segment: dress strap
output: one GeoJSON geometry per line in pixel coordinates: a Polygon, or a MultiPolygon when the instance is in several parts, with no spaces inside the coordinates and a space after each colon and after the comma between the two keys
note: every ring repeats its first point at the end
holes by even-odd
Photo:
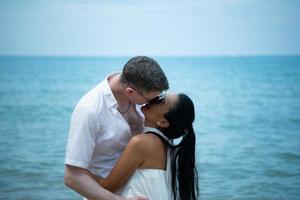
{"type": "MultiPolygon", "coordinates": [[[[144,127],[144,131],[142,132],[147,133],[152,133],[160,137],[160,139],[164,140],[168,145],[169,146],[173,146],[172,140],[168,139],[159,129],[151,127],[144,127]]],[[[169,147],[167,149],[167,154],[166,167],[166,171],[168,171],[167,175],[168,181],[171,181],[171,166],[170,162],[171,156],[171,151],[169,147]]]]}
{"type": "Polygon", "coordinates": [[[167,145],[172,145],[172,140],[168,139],[159,129],[151,127],[144,127],[144,128],[143,132],[146,133],[153,133],[158,136],[166,142],[169,144],[167,145]]]}

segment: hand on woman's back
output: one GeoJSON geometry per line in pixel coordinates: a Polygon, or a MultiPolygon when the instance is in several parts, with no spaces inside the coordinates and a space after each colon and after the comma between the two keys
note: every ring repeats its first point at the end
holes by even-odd
{"type": "Polygon", "coordinates": [[[127,199],[128,200],[148,200],[148,198],[144,197],[135,197],[127,199]]]}

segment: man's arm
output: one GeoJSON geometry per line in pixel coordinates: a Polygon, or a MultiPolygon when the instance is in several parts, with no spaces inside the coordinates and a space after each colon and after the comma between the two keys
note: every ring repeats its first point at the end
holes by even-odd
{"type": "Polygon", "coordinates": [[[85,169],[80,168],[68,165],[65,165],[65,173],[64,182],[66,186],[74,190],[79,193],[83,196],[90,200],[124,200],[124,199],[108,191],[103,188],[93,179],[88,175],[88,171],[85,169]]]}
{"type": "Polygon", "coordinates": [[[94,151],[95,141],[95,134],[98,130],[97,118],[95,112],[86,106],[78,105],[75,109],[72,115],[71,121],[70,132],[67,148],[66,154],[65,167],[65,173],[64,182],[66,186],[72,189],[80,194],[85,197],[91,200],[121,200],[122,198],[115,195],[106,190],[94,181],[88,174],[87,166],[91,159],[92,153],[94,151]]]}
{"type": "MultiPolygon", "coordinates": [[[[65,171],[64,182],[66,186],[74,190],[79,193],[83,196],[90,200],[126,200],[126,199],[116,195],[108,191],[99,185],[89,174],[90,173],[88,170],[68,165],[65,165],[65,171]]],[[[134,197],[127,200],[148,200],[146,198],[142,197],[134,197]]]]}
{"type": "MultiPolygon", "coordinates": [[[[72,115],[71,122],[70,133],[66,152],[65,169],[65,173],[64,182],[66,186],[72,189],[80,194],[85,197],[91,200],[125,200],[125,199],[112,193],[108,191],[102,187],[89,175],[91,173],[86,169],[90,162],[92,154],[94,150],[95,142],[95,133],[100,131],[97,129],[99,129],[95,112],[88,107],[84,106],[77,106],[72,115]]],[[[144,200],[144,198],[133,198],[130,200],[144,200]]]]}

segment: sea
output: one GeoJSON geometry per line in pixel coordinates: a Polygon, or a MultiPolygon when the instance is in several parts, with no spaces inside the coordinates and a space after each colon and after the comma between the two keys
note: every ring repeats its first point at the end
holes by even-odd
{"type": "MultiPolygon", "coordinates": [[[[154,57],[160,64],[167,76],[170,84],[170,92],[184,93],[191,97],[195,105],[196,115],[194,126],[196,133],[196,160],[199,179],[200,193],[199,200],[293,200],[300,199],[300,56],[233,56],[187,57],[154,57]]],[[[60,57],[0,56],[0,200],[53,200],[82,199],[78,194],[64,186],[64,159],[72,111],[77,103],[84,94],[101,81],[111,72],[120,71],[130,57],[60,57]]]]}

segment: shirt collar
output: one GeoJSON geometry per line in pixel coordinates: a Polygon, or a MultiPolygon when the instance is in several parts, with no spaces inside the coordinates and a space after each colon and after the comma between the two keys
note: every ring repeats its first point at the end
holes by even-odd
{"type": "Polygon", "coordinates": [[[113,107],[117,108],[117,104],[118,105],[115,97],[113,93],[109,84],[108,79],[109,78],[116,75],[122,73],[120,72],[114,72],[108,75],[107,76],[104,81],[105,86],[104,89],[104,95],[105,95],[107,99],[107,103],[109,107],[113,107]]]}

